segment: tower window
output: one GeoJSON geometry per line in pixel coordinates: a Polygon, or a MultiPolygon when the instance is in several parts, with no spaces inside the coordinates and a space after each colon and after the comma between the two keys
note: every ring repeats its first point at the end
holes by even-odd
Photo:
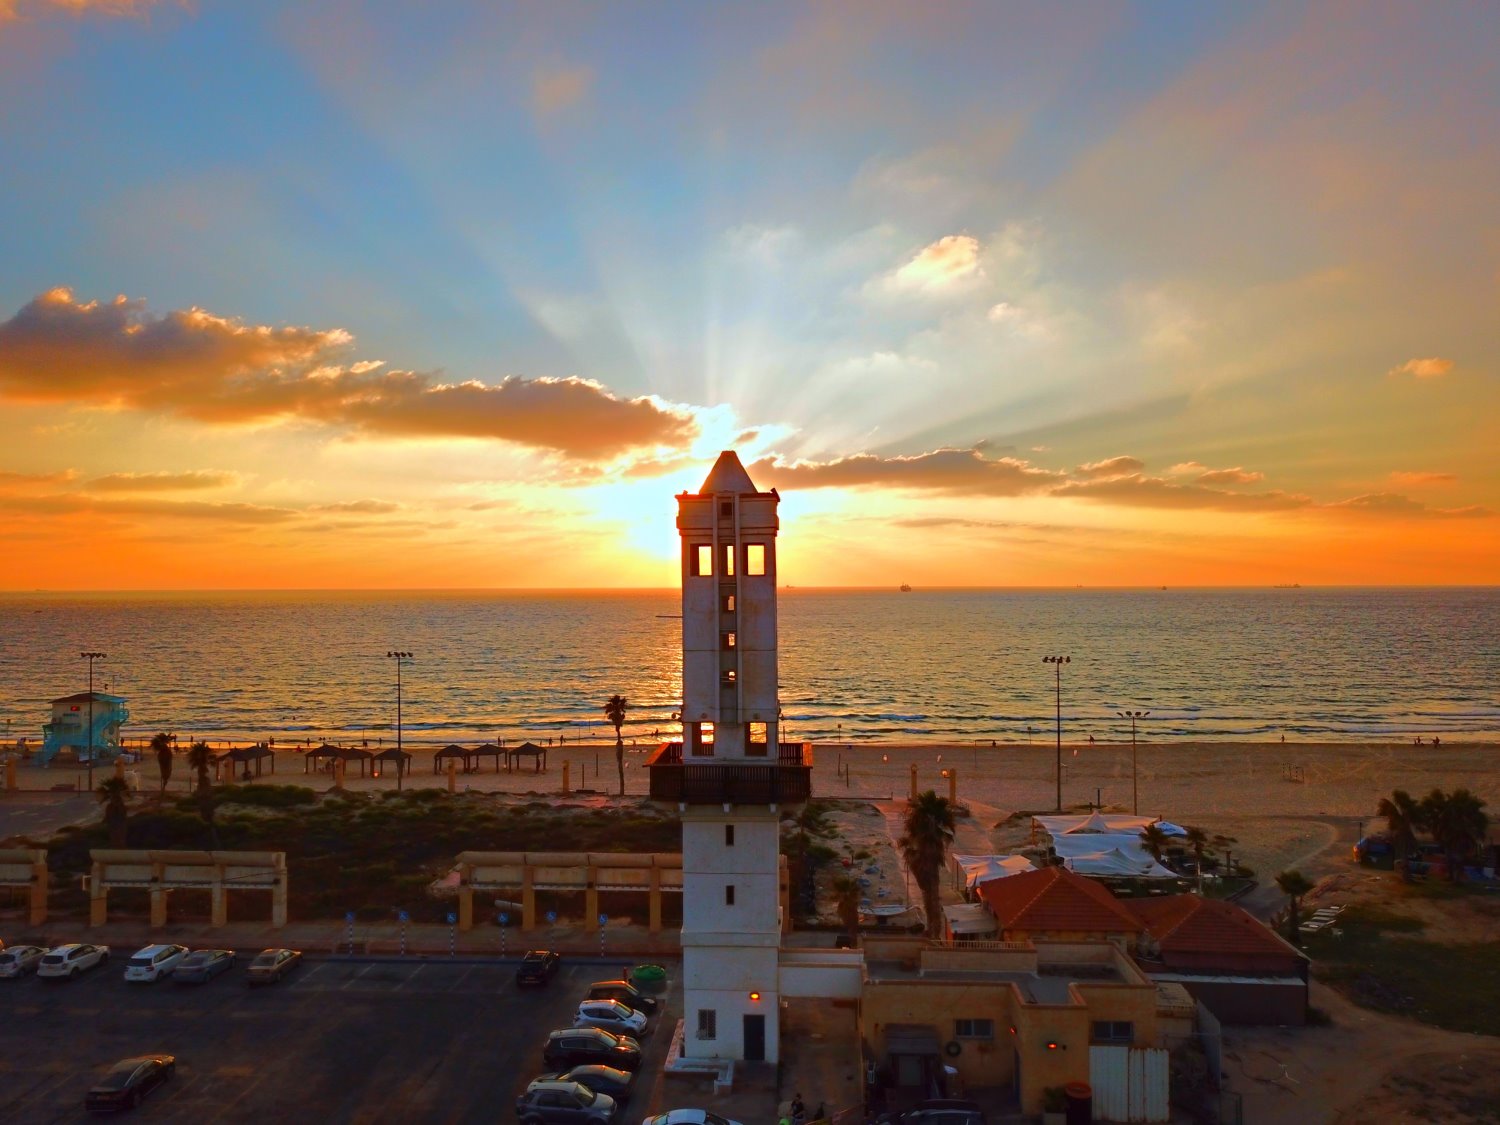
{"type": "Polygon", "coordinates": [[[711,1040],[716,1038],[716,1010],[710,1009],[700,1009],[697,1013],[697,1038],[705,1040],[711,1040]]]}
{"type": "Polygon", "coordinates": [[[737,674],[735,669],[724,670],[722,678],[722,683],[726,686],[734,686],[737,681],[737,674]]]}
{"type": "Polygon", "coordinates": [[[730,847],[734,846],[735,826],[732,824],[725,824],[725,846],[730,847]]]}
{"type": "Polygon", "coordinates": [[[735,545],[731,543],[726,543],[722,545],[723,558],[722,575],[726,577],[732,577],[735,573],[735,545]]]}
{"type": "Polygon", "coordinates": [[[736,648],[737,638],[736,633],[732,632],[727,632],[722,635],[722,647],[727,650],[732,650],[736,648]]]}
{"type": "Polygon", "coordinates": [[[720,501],[720,516],[724,518],[731,518],[733,514],[733,505],[732,501],[720,501]]]}
{"type": "Polygon", "coordinates": [[[708,544],[694,544],[689,547],[691,554],[691,563],[690,572],[692,576],[710,576],[712,572],[712,546],[708,544]]]}
{"type": "Polygon", "coordinates": [[[761,722],[752,722],[747,725],[747,756],[763,756],[767,754],[768,732],[768,724],[761,722]]]}
{"type": "Polygon", "coordinates": [[[736,602],[735,595],[731,594],[724,594],[722,600],[723,612],[730,613],[735,612],[736,606],[736,602]]]}
{"type": "Polygon", "coordinates": [[[734,885],[730,884],[725,886],[725,906],[733,906],[735,903],[735,889],[734,885]]]}
{"type": "Polygon", "coordinates": [[[752,543],[746,545],[746,562],[745,571],[748,576],[763,576],[766,572],[766,551],[765,544],[752,543]]]}

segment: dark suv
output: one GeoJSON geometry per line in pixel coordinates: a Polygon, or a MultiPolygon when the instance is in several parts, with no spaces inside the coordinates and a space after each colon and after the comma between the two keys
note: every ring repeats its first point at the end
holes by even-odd
{"type": "Polygon", "coordinates": [[[957,1099],[934,1099],[921,1102],[899,1114],[883,1116],[879,1121],[893,1125],[985,1125],[985,1119],[981,1107],[975,1102],[957,1099]]]}
{"type": "Polygon", "coordinates": [[[560,963],[560,955],[553,951],[543,950],[527,951],[516,973],[516,983],[518,987],[533,985],[545,985],[558,970],[560,963]]]}
{"type": "Polygon", "coordinates": [[[579,1065],[600,1064],[627,1071],[635,1072],[641,1066],[641,1051],[638,1042],[628,1037],[615,1035],[597,1028],[575,1028],[551,1032],[542,1057],[549,1068],[561,1070],[579,1065]]]}
{"type": "Polygon", "coordinates": [[[587,998],[591,1000],[615,1000],[640,1013],[649,1017],[655,1015],[658,1007],[658,1000],[644,995],[630,983],[624,980],[594,982],[590,987],[587,998]]]}
{"type": "Polygon", "coordinates": [[[516,1111],[522,1125],[601,1125],[609,1125],[618,1115],[618,1105],[609,1095],[599,1094],[576,1082],[552,1080],[537,1080],[530,1083],[527,1089],[516,1101],[516,1111]]]}

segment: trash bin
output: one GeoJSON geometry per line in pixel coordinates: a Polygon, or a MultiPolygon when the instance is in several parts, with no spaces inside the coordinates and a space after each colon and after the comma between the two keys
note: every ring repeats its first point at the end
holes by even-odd
{"type": "Polygon", "coordinates": [[[1081,1082],[1072,1082],[1065,1085],[1066,1106],[1065,1117],[1067,1125],[1091,1125],[1093,1120],[1092,1111],[1092,1090],[1089,1084],[1081,1082]]]}

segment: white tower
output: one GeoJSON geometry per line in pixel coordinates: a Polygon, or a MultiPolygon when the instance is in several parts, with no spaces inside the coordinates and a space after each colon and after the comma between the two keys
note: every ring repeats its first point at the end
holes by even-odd
{"type": "Polygon", "coordinates": [[[682,542],[683,742],[663,746],[650,762],[652,798],[676,802],[683,820],[683,906],[684,1056],[778,1061],[778,966],[781,926],[779,822],[784,806],[806,801],[810,788],[810,747],[779,742],[776,586],[777,493],[759,493],[733,451],[724,451],[698,493],[678,495],[678,526],[682,542]]]}

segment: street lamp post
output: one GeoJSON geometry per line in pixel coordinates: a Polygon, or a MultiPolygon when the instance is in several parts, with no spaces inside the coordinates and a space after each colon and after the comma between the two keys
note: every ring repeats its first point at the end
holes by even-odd
{"type": "Polygon", "coordinates": [[[387,657],[395,660],[397,675],[397,717],[396,724],[398,784],[398,790],[402,788],[405,762],[402,756],[402,669],[403,663],[414,658],[410,651],[393,650],[387,652],[387,657]]]}
{"type": "Polygon", "coordinates": [[[88,787],[91,794],[93,790],[94,748],[93,707],[94,702],[93,681],[93,667],[96,660],[106,658],[106,653],[94,651],[80,652],[80,657],[87,660],[88,664],[88,787]]]}
{"type": "Polygon", "coordinates": [[[1151,712],[1142,710],[1117,711],[1118,716],[1122,718],[1129,718],[1131,722],[1132,744],[1132,775],[1133,815],[1139,815],[1138,798],[1136,724],[1137,720],[1148,716],[1151,712]]]}
{"type": "Polygon", "coordinates": [[[1061,786],[1061,727],[1060,704],[1060,679],[1062,666],[1070,662],[1070,655],[1045,656],[1042,661],[1055,667],[1056,715],[1056,812],[1062,813],[1061,786]]]}

